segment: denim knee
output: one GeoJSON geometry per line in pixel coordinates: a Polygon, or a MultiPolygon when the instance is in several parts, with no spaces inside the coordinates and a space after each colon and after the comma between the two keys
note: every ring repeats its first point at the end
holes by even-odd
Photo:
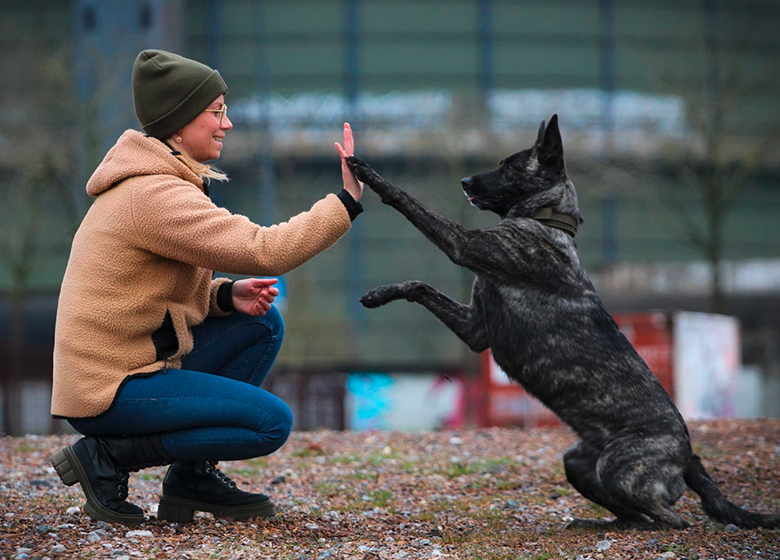
{"type": "Polygon", "coordinates": [[[264,322],[271,330],[273,336],[280,341],[284,338],[285,327],[284,320],[278,309],[272,305],[271,307],[262,318],[264,322]]]}
{"type": "Polygon", "coordinates": [[[262,316],[244,316],[245,323],[243,324],[244,328],[248,327],[253,329],[253,334],[256,330],[257,334],[250,335],[260,340],[266,339],[270,332],[270,337],[279,342],[283,340],[285,328],[284,320],[281,314],[276,307],[272,305],[270,309],[262,316]],[[263,327],[255,329],[253,327],[263,327]]]}
{"type": "Polygon", "coordinates": [[[294,420],[292,411],[288,405],[283,401],[279,400],[273,411],[271,411],[269,416],[273,417],[274,426],[263,434],[266,440],[266,444],[270,450],[266,450],[266,454],[271,453],[281,448],[287,440],[290,434],[294,420]]]}

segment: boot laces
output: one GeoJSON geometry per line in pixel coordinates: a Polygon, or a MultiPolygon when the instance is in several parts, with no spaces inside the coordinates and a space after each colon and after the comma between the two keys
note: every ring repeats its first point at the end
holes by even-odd
{"type": "Polygon", "coordinates": [[[210,462],[207,462],[206,472],[213,475],[223,484],[234,490],[237,488],[236,483],[228,476],[215,467],[216,466],[210,462]]]}

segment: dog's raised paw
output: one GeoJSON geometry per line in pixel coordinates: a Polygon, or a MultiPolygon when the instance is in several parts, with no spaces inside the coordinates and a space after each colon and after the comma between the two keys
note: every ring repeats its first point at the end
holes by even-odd
{"type": "Polygon", "coordinates": [[[350,169],[360,180],[364,180],[364,178],[368,172],[373,172],[372,168],[365,162],[361,159],[354,156],[350,156],[346,158],[347,165],[350,169]]]}
{"type": "Polygon", "coordinates": [[[376,308],[384,305],[396,299],[398,299],[401,294],[398,285],[387,285],[378,287],[366,293],[360,300],[363,306],[367,308],[376,308]]]}
{"type": "Polygon", "coordinates": [[[361,304],[365,307],[370,309],[375,308],[382,306],[385,302],[376,293],[376,289],[364,295],[360,300],[361,304]]]}
{"type": "Polygon", "coordinates": [[[354,156],[350,156],[346,158],[346,160],[348,166],[354,175],[361,181],[371,186],[382,182],[381,177],[375,172],[371,166],[361,159],[354,156]]]}

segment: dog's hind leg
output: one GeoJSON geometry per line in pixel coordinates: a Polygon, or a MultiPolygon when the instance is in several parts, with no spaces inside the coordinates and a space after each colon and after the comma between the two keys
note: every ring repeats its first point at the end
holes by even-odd
{"type": "Polygon", "coordinates": [[[625,507],[638,511],[652,519],[656,528],[670,528],[681,529],[690,526],[685,520],[673,511],[672,507],[684,492],[686,486],[683,476],[690,450],[687,440],[668,434],[651,435],[644,433],[637,435],[625,435],[610,442],[605,448],[598,461],[597,470],[598,476],[605,490],[625,507]]]}
{"type": "Polygon", "coordinates": [[[569,524],[567,528],[589,528],[606,529],[611,527],[616,529],[631,528],[643,528],[650,525],[649,518],[641,513],[626,506],[614,498],[603,486],[597,472],[597,465],[600,455],[600,451],[580,440],[564,454],[564,463],[567,479],[578,492],[589,500],[607,509],[617,517],[614,521],[605,521],[585,519],[576,519],[569,524]]]}
{"type": "Polygon", "coordinates": [[[369,292],[361,298],[361,302],[365,307],[374,308],[384,305],[392,301],[402,299],[422,305],[432,313],[476,353],[484,351],[488,346],[488,338],[482,317],[475,305],[465,305],[453,300],[426,283],[415,281],[410,281],[401,283],[379,287],[369,292]]]}

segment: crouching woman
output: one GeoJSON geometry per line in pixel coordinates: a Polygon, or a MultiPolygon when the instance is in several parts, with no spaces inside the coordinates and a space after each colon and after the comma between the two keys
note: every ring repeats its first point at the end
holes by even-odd
{"type": "Polygon", "coordinates": [[[281,347],[285,325],[273,302],[278,293],[273,279],[251,278],[235,281],[214,277],[214,271],[253,276],[278,276],[299,266],[340,240],[361,210],[362,187],[347,169],[344,158],[354,152],[351,129],[344,125],[344,147],[336,143],[342,164],[343,189],[316,202],[311,208],[273,227],[261,227],[245,217],[214,205],[208,196],[208,183],[227,178],[207,162],[219,159],[227,133],[232,129],[225,102],[227,86],[218,72],[198,62],[162,50],[141,51],[133,67],[134,106],[145,133],[127,130],[110,150],[87,183],[87,192],[96,198],[75,235],[59,298],[55,336],[52,415],[66,419],[83,437],[51,458],[64,484],[80,484],[88,502],[83,509],[94,519],[129,524],[144,522],[143,509],[127,501],[129,473],[148,467],[171,464],[163,482],[158,518],[179,522],[191,520],[195,510],[238,519],[274,515],[274,506],[266,495],[245,492],[215,467],[218,461],[247,459],[271,454],[286,442],[292,426],[292,412],[282,400],[260,388],[281,347]]]}

